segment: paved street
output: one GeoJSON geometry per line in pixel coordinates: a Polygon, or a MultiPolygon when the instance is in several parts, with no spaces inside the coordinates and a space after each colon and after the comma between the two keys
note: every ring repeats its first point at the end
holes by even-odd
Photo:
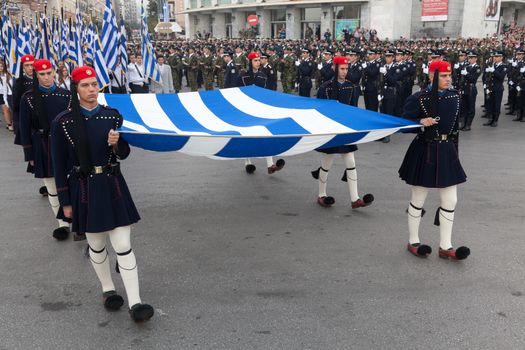
{"type": "MultiPolygon", "coordinates": [[[[21,149],[12,144],[12,137],[3,126],[0,132],[0,284],[0,349],[392,349],[522,349],[525,341],[525,158],[525,123],[510,122],[511,117],[501,115],[499,128],[483,127],[479,109],[471,132],[460,135],[460,156],[469,181],[460,187],[453,240],[456,246],[469,245],[473,254],[464,262],[443,261],[435,254],[423,261],[404,250],[408,238],[406,213],[410,190],[398,177],[397,170],[413,135],[394,135],[390,144],[374,142],[361,146],[356,156],[361,196],[371,191],[377,200],[372,207],[351,211],[347,184],[339,180],[345,167],[338,157],[329,176],[328,192],[336,198],[336,206],[327,210],[316,205],[317,187],[309,172],[319,166],[320,154],[312,153],[286,159],[286,167],[279,173],[267,176],[264,160],[256,160],[256,174],[246,175],[243,161],[221,161],[185,156],[178,153],[155,153],[134,148],[129,159],[123,162],[123,171],[142,219],[132,230],[132,244],[138,259],[142,299],[155,307],[156,315],[147,325],[135,325],[125,310],[110,314],[103,309],[99,283],[89,262],[83,255],[86,242],[57,242],[50,236],[55,224],[47,199],[37,196],[41,183],[25,173],[21,149]]],[[[428,213],[422,221],[421,238],[437,252],[439,239],[438,228],[432,225],[439,198],[436,191],[431,192],[425,206],[428,213]]],[[[119,275],[114,275],[118,289],[124,292],[119,275]]]]}

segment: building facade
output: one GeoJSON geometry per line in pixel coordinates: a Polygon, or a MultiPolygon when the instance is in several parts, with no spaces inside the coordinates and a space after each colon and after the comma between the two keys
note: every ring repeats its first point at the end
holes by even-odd
{"type": "Polygon", "coordinates": [[[184,0],[186,36],[191,39],[198,33],[210,33],[215,37],[240,37],[241,32],[250,28],[247,21],[247,16],[254,15],[258,17],[257,35],[262,38],[280,38],[298,39],[308,37],[322,37],[328,28],[333,38],[340,38],[345,27],[351,30],[357,27],[373,28],[377,30],[379,38],[386,39],[433,37],[483,37],[496,33],[501,25],[513,20],[519,25],[525,25],[525,0],[441,0],[448,8],[446,20],[422,21],[422,8],[424,0],[242,0],[184,0]],[[487,20],[485,13],[488,3],[502,5],[499,18],[487,20]]]}

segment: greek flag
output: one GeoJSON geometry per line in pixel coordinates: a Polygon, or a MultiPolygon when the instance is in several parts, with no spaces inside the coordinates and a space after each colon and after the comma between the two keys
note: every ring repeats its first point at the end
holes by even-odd
{"type": "Polygon", "coordinates": [[[114,71],[117,64],[118,60],[118,28],[114,13],[112,9],[111,0],[106,0],[103,23],[102,25],[101,40],[103,52],[103,56],[109,70],[114,71]]]}
{"type": "Polygon", "coordinates": [[[143,4],[141,10],[142,22],[142,52],[144,71],[145,76],[150,78],[155,81],[161,83],[161,76],[156,59],[156,55],[152,44],[149,37],[147,24],[143,4]]]}
{"type": "Polygon", "coordinates": [[[274,156],[291,156],[322,148],[374,141],[404,129],[412,129],[420,126],[410,121],[342,104],[336,101],[316,99],[286,94],[253,86],[239,88],[172,94],[147,94],[115,95],[99,94],[99,102],[118,109],[125,119],[121,130],[123,136],[131,145],[154,151],[178,151],[191,155],[225,159],[274,156]]]}
{"type": "Polygon", "coordinates": [[[24,55],[32,53],[29,32],[26,26],[24,18],[22,18],[22,21],[18,31],[17,46],[19,58],[20,57],[24,55]]]}
{"type": "Polygon", "coordinates": [[[7,17],[6,13],[4,13],[2,24],[2,39],[4,55],[7,65],[7,67],[10,73],[15,76],[18,69],[18,58],[17,45],[16,43],[17,39],[15,31],[11,22],[10,18],[7,17]]]}
{"type": "Polygon", "coordinates": [[[76,67],[83,66],[82,48],[81,48],[78,35],[74,26],[72,26],[70,20],[69,27],[69,36],[70,34],[69,43],[69,55],[70,71],[76,67]]]}
{"type": "Polygon", "coordinates": [[[89,25],[85,36],[83,36],[83,45],[85,56],[85,60],[84,64],[94,65],[94,61],[95,39],[95,32],[93,23],[91,22],[89,25]]]}
{"type": "Polygon", "coordinates": [[[109,72],[105,61],[103,55],[102,51],[101,42],[98,35],[98,32],[94,32],[94,66],[96,73],[100,89],[102,89],[110,84],[109,72]]]}
{"type": "Polygon", "coordinates": [[[66,62],[66,61],[68,57],[68,29],[67,22],[65,21],[59,21],[61,22],[60,45],[60,60],[66,62]]]}
{"type": "Polygon", "coordinates": [[[121,68],[124,74],[127,73],[127,69],[129,58],[128,60],[127,43],[126,32],[124,20],[122,18],[121,21],[119,37],[119,57],[121,65],[121,68]]]}

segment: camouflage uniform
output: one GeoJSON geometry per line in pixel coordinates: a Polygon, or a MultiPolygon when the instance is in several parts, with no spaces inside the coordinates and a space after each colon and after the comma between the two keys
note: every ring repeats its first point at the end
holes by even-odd
{"type": "Polygon", "coordinates": [[[197,78],[199,67],[199,59],[197,55],[198,54],[193,53],[192,55],[188,55],[186,58],[187,67],[188,71],[188,83],[190,87],[191,91],[197,91],[198,89],[197,78]]]}
{"type": "Polygon", "coordinates": [[[218,88],[224,88],[224,80],[226,65],[226,61],[225,63],[224,58],[219,55],[215,58],[215,65],[214,70],[217,80],[217,84],[218,88]]]}
{"type": "Polygon", "coordinates": [[[294,84],[296,76],[295,57],[291,54],[289,54],[281,60],[281,81],[283,89],[283,92],[288,93],[292,93],[294,90],[294,84]]]}
{"type": "Polygon", "coordinates": [[[213,90],[214,72],[214,58],[212,55],[206,56],[207,55],[202,55],[199,60],[199,63],[202,71],[205,90],[213,90]]]}
{"type": "Polygon", "coordinates": [[[181,59],[176,55],[178,54],[173,54],[168,57],[168,63],[171,68],[172,72],[173,86],[175,91],[177,92],[181,90],[180,77],[181,72],[182,74],[182,66],[181,59]]]}

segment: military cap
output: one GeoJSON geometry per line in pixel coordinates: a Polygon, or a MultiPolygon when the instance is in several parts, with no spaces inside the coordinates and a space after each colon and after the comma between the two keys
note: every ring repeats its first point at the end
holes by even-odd
{"type": "Polygon", "coordinates": [[[477,53],[475,50],[472,49],[467,51],[467,56],[470,57],[477,57],[478,54],[477,53]]]}

